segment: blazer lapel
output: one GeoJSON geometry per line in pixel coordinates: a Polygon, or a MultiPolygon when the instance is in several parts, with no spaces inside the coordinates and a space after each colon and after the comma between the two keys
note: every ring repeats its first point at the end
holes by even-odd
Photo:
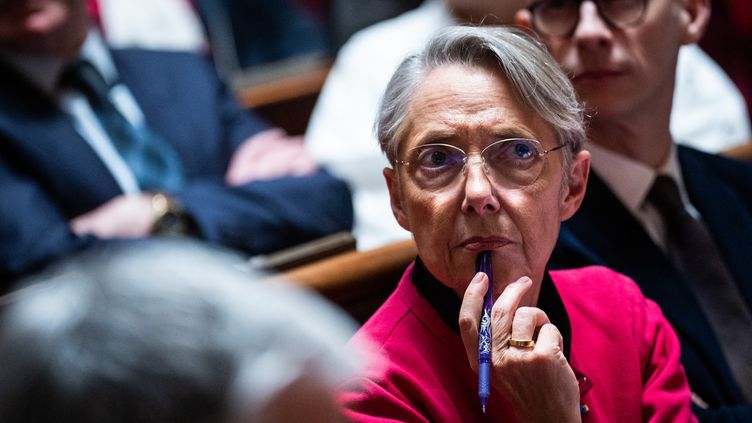
{"type": "Polygon", "coordinates": [[[13,71],[4,66],[0,66],[0,78],[9,82],[0,89],[0,131],[8,144],[2,149],[14,159],[10,163],[17,163],[23,171],[33,173],[37,180],[43,180],[43,184],[54,184],[55,188],[48,191],[60,193],[61,197],[78,199],[75,205],[60,198],[55,199],[71,205],[74,214],[86,211],[107,200],[120,190],[110,173],[93,150],[74,128],[69,117],[58,109],[54,102],[13,71]],[[82,195],[80,190],[85,190],[86,195],[82,195]]]}
{"type": "MultiPolygon", "coordinates": [[[[584,203],[572,219],[563,223],[559,242],[552,261],[556,267],[564,267],[567,263],[556,262],[556,255],[572,256],[571,250],[576,249],[591,260],[590,264],[604,265],[628,275],[637,282],[646,296],[657,302],[685,343],[693,348],[711,366],[724,362],[722,354],[716,343],[709,343],[705,335],[713,333],[703,313],[687,313],[687,310],[699,310],[700,306],[675,267],[652,240],[639,223],[595,173],[591,172],[584,203]]],[[[728,373],[722,369],[717,369],[718,373],[728,373]]]]}
{"type": "Polygon", "coordinates": [[[724,180],[715,172],[708,172],[709,160],[718,158],[709,158],[704,160],[703,153],[680,147],[679,156],[684,180],[691,202],[698,210],[711,231],[730,271],[734,277],[738,287],[748,306],[752,308],[752,273],[749,271],[752,263],[752,215],[738,192],[734,188],[734,184],[749,184],[752,173],[738,180],[724,180]]]}

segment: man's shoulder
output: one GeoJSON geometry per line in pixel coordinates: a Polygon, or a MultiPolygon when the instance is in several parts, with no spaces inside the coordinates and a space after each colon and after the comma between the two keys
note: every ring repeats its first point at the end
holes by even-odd
{"type": "Polygon", "coordinates": [[[752,175],[752,162],[730,158],[717,154],[707,153],[687,146],[678,146],[678,155],[685,181],[692,189],[692,185],[713,186],[718,186],[722,185],[735,191],[747,200],[752,202],[752,184],[748,183],[752,175]]]}
{"type": "Polygon", "coordinates": [[[161,50],[134,48],[119,48],[110,50],[116,63],[137,63],[143,66],[155,66],[175,64],[186,64],[190,66],[197,65],[205,67],[210,65],[210,61],[208,56],[194,52],[184,51],[161,50]]]}
{"type": "MultiPolygon", "coordinates": [[[[197,99],[203,96],[214,96],[219,91],[217,87],[222,84],[213,65],[207,57],[196,53],[180,51],[170,51],[130,48],[111,50],[113,61],[122,80],[134,93],[139,101],[155,96],[161,98],[168,96],[178,96],[197,99]]],[[[200,102],[194,101],[190,103],[198,104],[200,102]]]]}
{"type": "Polygon", "coordinates": [[[692,167],[700,165],[712,170],[727,170],[733,172],[752,172],[752,162],[731,158],[718,154],[701,151],[692,147],[681,145],[677,145],[677,151],[683,169],[686,167],[692,167]]]}

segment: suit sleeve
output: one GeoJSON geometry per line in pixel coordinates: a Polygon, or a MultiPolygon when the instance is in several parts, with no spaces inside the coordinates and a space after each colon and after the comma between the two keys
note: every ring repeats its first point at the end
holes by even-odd
{"type": "Polygon", "coordinates": [[[211,75],[216,85],[218,119],[221,123],[222,138],[220,142],[227,151],[226,160],[221,167],[221,173],[193,180],[177,196],[195,222],[202,238],[210,242],[238,249],[250,254],[268,253],[340,231],[352,229],[353,213],[350,190],[346,184],[323,170],[311,175],[250,182],[241,186],[228,186],[224,181],[223,176],[233,152],[251,136],[270,126],[251,111],[241,107],[235,98],[215,76],[211,75]]]}
{"type": "Polygon", "coordinates": [[[92,244],[96,241],[93,237],[78,237],[70,231],[68,220],[36,182],[15,173],[7,164],[0,161],[0,192],[2,196],[0,203],[0,290],[7,288],[7,283],[18,275],[59,256],[92,244]]]}
{"type": "Polygon", "coordinates": [[[352,208],[349,189],[343,182],[334,178],[325,171],[320,171],[314,175],[253,182],[237,187],[230,187],[219,181],[209,181],[193,183],[178,196],[197,225],[202,238],[211,242],[239,249],[251,254],[271,252],[340,231],[350,229],[352,225],[352,208]]]}

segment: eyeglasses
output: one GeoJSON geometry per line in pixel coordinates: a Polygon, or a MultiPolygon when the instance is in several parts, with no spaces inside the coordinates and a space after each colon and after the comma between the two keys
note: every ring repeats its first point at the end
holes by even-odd
{"type": "Polygon", "coordinates": [[[540,0],[527,7],[532,16],[532,24],[536,32],[546,36],[561,37],[572,35],[580,19],[580,6],[583,1],[593,1],[601,18],[610,26],[619,28],[636,25],[642,20],[646,6],[647,0],[540,0]]]}
{"type": "MultiPolygon", "coordinates": [[[[511,138],[494,142],[483,149],[479,155],[481,167],[495,182],[506,188],[517,189],[530,185],[540,177],[544,167],[544,160],[548,153],[562,148],[567,144],[560,144],[548,150],[543,149],[539,141],[522,138],[511,138]]],[[[421,188],[433,191],[438,191],[451,186],[459,174],[466,175],[470,155],[458,147],[449,144],[433,143],[418,146],[408,150],[404,160],[397,160],[396,163],[408,167],[411,176],[421,188]]],[[[478,159],[469,163],[477,163],[478,159]]]]}

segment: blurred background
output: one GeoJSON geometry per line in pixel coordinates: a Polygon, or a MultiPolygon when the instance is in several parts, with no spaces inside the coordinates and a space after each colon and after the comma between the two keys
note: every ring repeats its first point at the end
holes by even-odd
{"type": "MultiPolygon", "coordinates": [[[[286,129],[292,134],[304,134],[307,121],[327,72],[339,49],[356,31],[419,6],[421,0],[279,0],[274,2],[258,0],[89,0],[90,8],[110,41],[115,45],[126,46],[131,45],[178,48],[205,49],[212,54],[219,72],[235,90],[247,106],[258,108],[261,114],[273,123],[286,129]]],[[[752,3],[747,0],[713,0],[712,18],[705,36],[700,45],[729,75],[744,95],[748,106],[752,106],[752,25],[752,3]]]]}
{"type": "Polygon", "coordinates": [[[109,42],[116,47],[148,47],[160,49],[204,50],[212,55],[220,74],[239,96],[246,106],[257,108],[260,114],[272,123],[285,129],[291,134],[303,134],[320,89],[338,50],[353,33],[376,22],[396,16],[420,5],[421,0],[279,0],[274,2],[257,0],[88,0],[90,10],[109,42]]]}

